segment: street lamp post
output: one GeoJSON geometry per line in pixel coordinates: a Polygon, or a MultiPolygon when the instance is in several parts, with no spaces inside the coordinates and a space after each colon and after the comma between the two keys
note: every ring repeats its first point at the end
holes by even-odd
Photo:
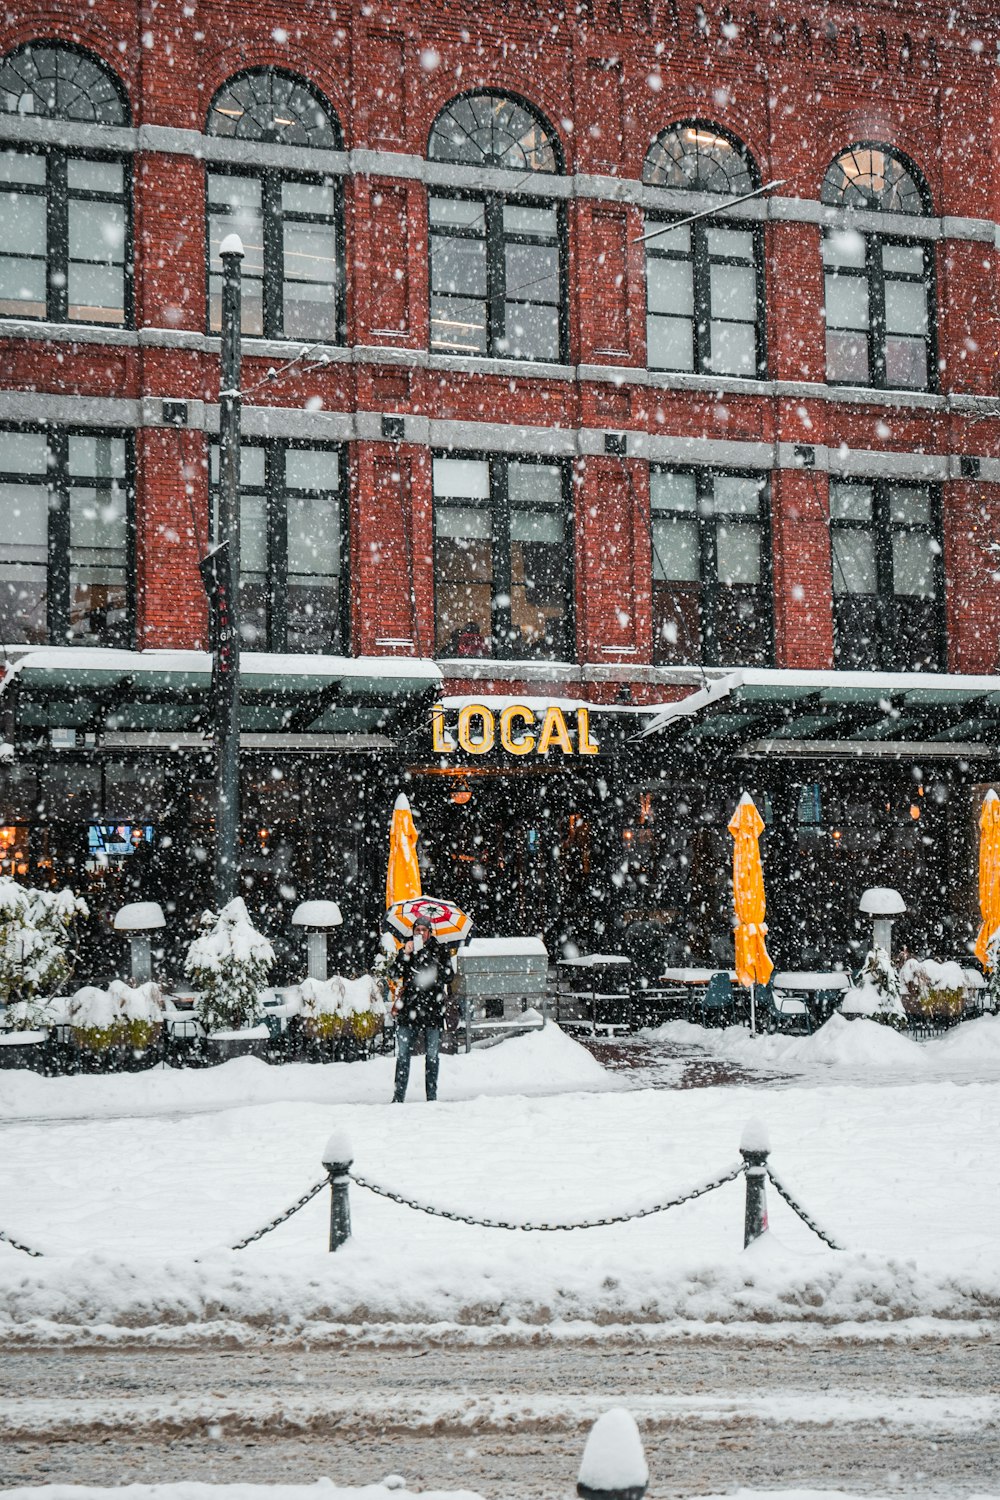
{"type": "Polygon", "coordinates": [[[213,714],[216,751],[216,827],[215,870],[216,898],[220,907],[237,895],[240,809],[239,788],[240,620],[239,594],[240,564],[241,313],[241,263],[245,252],[238,234],[225,236],[220,247],[223,272],[221,349],[218,544],[205,563],[211,564],[211,583],[205,574],[213,609],[213,714]]]}

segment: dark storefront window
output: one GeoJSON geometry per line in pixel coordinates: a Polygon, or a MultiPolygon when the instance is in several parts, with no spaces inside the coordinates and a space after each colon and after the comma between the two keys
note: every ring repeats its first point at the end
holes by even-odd
{"type": "MultiPolygon", "coordinates": [[[[499,192],[451,195],[434,192],[430,199],[431,350],[441,352],[556,362],[565,359],[564,215],[558,204],[526,202],[499,192]]],[[[434,123],[428,154],[434,160],[539,174],[561,172],[561,159],[552,128],[520,102],[500,95],[482,94],[455,100],[434,123]]]]}
{"type": "Polygon", "coordinates": [[[773,629],[769,571],[767,481],[759,476],[716,474],[706,471],[653,470],[650,475],[652,520],[654,659],[658,664],[767,665],[771,663],[773,629]]]}
{"type": "MultiPolygon", "coordinates": [[[[130,168],[123,159],[52,147],[0,151],[0,316],[67,322],[121,325],[131,321],[131,271],[130,168]]],[[[128,109],[117,81],[99,62],[75,48],[35,43],[0,61],[0,110],[7,114],[110,125],[127,125],[128,109]]]]}
{"type": "MultiPolygon", "coordinates": [[[[330,178],[290,173],[263,166],[254,169],[210,170],[207,177],[209,260],[209,325],[212,332],[220,330],[222,274],[219,246],[226,235],[236,232],[243,242],[242,332],[247,335],[289,339],[308,338],[332,342],[343,339],[342,214],[339,184],[330,178]]],[[[265,143],[278,143],[337,149],[341,145],[339,128],[327,105],[307,84],[275,69],[262,69],[230,81],[214,99],[209,115],[207,134],[265,143]]]]}
{"type": "MultiPolygon", "coordinates": [[[[318,653],[344,650],[348,635],[346,511],[340,451],[273,441],[241,446],[241,574],[240,593],[243,641],[247,649],[318,653]]],[[[211,449],[211,479],[215,512],[218,504],[218,446],[211,449]]]]}
{"type": "Polygon", "coordinates": [[[25,431],[0,430],[0,639],[7,642],[131,646],[134,626],[131,438],[111,434],[25,431]]]}
{"type": "Polygon", "coordinates": [[[830,499],[836,663],[841,669],[940,670],[944,667],[942,616],[943,574],[936,493],[932,487],[881,482],[830,482],[830,499]]]}
{"type": "MultiPolygon", "coordinates": [[[[727,222],[723,226],[708,219],[655,235],[647,241],[647,362],[650,369],[754,377],[765,373],[762,234],[758,226],[727,222]]],[[[646,158],[642,181],[658,186],[736,196],[750,192],[760,184],[757,168],[743,146],[711,126],[695,122],[672,127],[657,137],[646,158]]],[[[653,233],[659,220],[650,218],[646,234],[653,233]]]]}
{"type": "MultiPolygon", "coordinates": [[[[827,377],[830,382],[879,387],[927,390],[936,384],[934,329],[934,248],[926,242],[855,229],[849,226],[825,230],[822,246],[825,282],[827,377]]],[[[893,214],[925,215],[930,212],[929,196],[915,169],[887,147],[856,146],[841,154],[827,171],[822,190],[823,203],[893,214]]]]}
{"type": "Polygon", "coordinates": [[[441,657],[566,658],[571,650],[571,546],[568,534],[568,475],[564,465],[517,461],[498,456],[491,458],[434,458],[436,652],[441,657]]]}

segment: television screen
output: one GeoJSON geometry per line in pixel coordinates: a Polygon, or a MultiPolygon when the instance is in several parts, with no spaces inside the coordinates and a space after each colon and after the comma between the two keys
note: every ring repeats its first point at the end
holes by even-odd
{"type": "Polygon", "coordinates": [[[133,854],[138,845],[145,841],[151,844],[153,839],[153,825],[123,824],[111,825],[90,825],[88,832],[88,851],[91,857],[102,854],[109,856],[124,856],[133,854]]]}

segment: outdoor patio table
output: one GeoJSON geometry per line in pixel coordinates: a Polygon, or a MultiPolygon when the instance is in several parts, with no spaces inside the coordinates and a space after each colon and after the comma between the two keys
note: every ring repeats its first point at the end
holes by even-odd
{"type": "Polygon", "coordinates": [[[721,972],[728,972],[730,979],[735,983],[737,975],[734,970],[723,971],[716,966],[711,968],[668,968],[663,970],[660,977],[662,983],[690,986],[706,986],[714,975],[721,972]]]}
{"type": "Polygon", "coordinates": [[[827,1021],[838,1003],[830,997],[835,993],[848,990],[851,981],[845,970],[832,971],[781,971],[774,974],[772,982],[773,990],[797,993],[805,1002],[815,1023],[822,1024],[827,1021]]]}
{"type": "Polygon", "coordinates": [[[628,976],[620,972],[630,968],[631,960],[622,954],[581,954],[558,962],[559,980],[557,995],[557,1020],[560,1020],[561,1001],[589,1002],[591,1034],[596,1035],[599,1029],[609,1033],[628,1029],[621,1008],[628,1003],[628,976]],[[617,980],[609,975],[602,985],[601,972],[618,970],[621,977],[617,980]]]}

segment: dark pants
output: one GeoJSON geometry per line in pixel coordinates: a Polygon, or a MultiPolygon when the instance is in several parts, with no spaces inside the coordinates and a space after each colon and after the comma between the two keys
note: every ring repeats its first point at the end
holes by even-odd
{"type": "Polygon", "coordinates": [[[435,1100],[437,1095],[441,1036],[440,1028],[422,1028],[410,1025],[398,1025],[396,1031],[397,1054],[393,1102],[403,1102],[408,1083],[412,1050],[419,1031],[423,1030],[426,1040],[425,1072],[426,1096],[428,1100],[435,1100]]]}

